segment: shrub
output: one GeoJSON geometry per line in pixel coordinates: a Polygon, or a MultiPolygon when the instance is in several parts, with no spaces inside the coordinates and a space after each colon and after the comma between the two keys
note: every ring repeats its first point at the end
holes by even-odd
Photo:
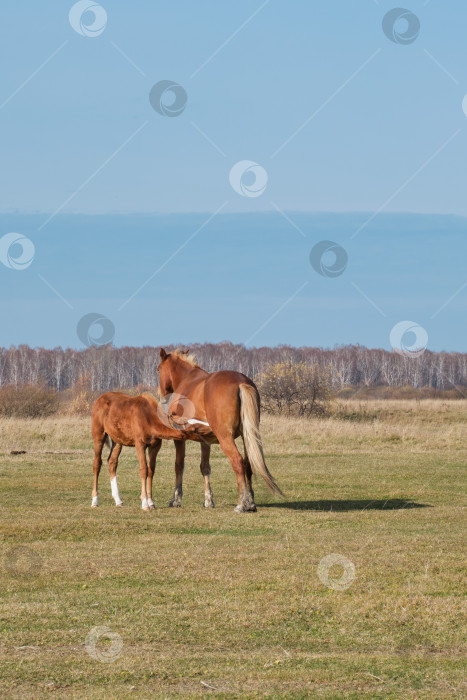
{"type": "Polygon", "coordinates": [[[40,385],[7,385],[0,388],[0,415],[7,417],[34,418],[39,418],[49,416],[57,412],[59,405],[59,398],[57,393],[52,389],[46,386],[40,385]]]}
{"type": "Polygon", "coordinates": [[[304,416],[315,414],[321,415],[325,413],[333,396],[332,383],[332,373],[330,368],[315,364],[282,362],[271,365],[260,375],[256,379],[261,395],[263,408],[268,412],[275,414],[280,414],[304,416]]]}
{"type": "Polygon", "coordinates": [[[64,410],[67,415],[80,415],[85,416],[91,414],[92,407],[94,402],[101,392],[92,391],[90,379],[86,375],[81,375],[72,388],[64,392],[64,410]]]}

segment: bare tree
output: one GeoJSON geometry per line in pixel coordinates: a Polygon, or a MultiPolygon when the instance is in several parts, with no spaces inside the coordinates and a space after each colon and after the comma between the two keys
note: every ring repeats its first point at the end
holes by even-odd
{"type": "MultiPolygon", "coordinates": [[[[426,351],[415,358],[379,349],[368,349],[361,346],[341,346],[330,349],[307,347],[296,348],[288,346],[250,348],[225,341],[221,343],[192,344],[188,347],[194,351],[201,366],[211,372],[223,369],[234,369],[253,377],[261,375],[270,366],[278,363],[315,365],[332,368],[333,389],[341,389],[347,386],[429,387],[442,390],[467,387],[467,354],[426,351]]],[[[82,377],[86,377],[93,392],[138,386],[157,387],[158,347],[128,347],[116,348],[110,345],[79,350],[58,348],[52,349],[21,347],[0,348],[0,386],[44,384],[58,391],[70,388],[82,377]]]]}

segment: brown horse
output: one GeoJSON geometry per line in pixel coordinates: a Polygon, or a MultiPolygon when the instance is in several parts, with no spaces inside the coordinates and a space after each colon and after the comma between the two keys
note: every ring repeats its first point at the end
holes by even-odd
{"type": "Polygon", "coordinates": [[[232,371],[206,372],[195,363],[193,356],[179,350],[169,353],[161,348],[160,354],[161,362],[158,368],[159,374],[159,391],[168,406],[168,415],[170,420],[191,419],[196,415],[197,420],[202,421],[213,432],[206,437],[207,442],[218,442],[231,464],[237,479],[239,501],[235,508],[236,512],[256,511],[251,481],[253,471],[261,475],[272,492],[283,495],[267,467],[265,463],[259,428],[260,410],[260,400],[258,391],[253,381],[243,374],[232,371]],[[243,459],[237,448],[235,441],[241,434],[246,454],[243,459]]]}
{"type": "Polygon", "coordinates": [[[149,394],[132,397],[119,392],[109,392],[100,396],[94,404],[92,411],[92,434],[94,442],[94,481],[92,495],[92,507],[98,507],[98,479],[102,463],[101,455],[105,441],[111,449],[108,460],[112,494],[117,506],[122,505],[117,483],[116,472],[120,453],[123,445],[135,446],[140,466],[142,509],[147,511],[156,508],[152,499],[152,484],[157,456],[163,439],[173,439],[176,447],[176,486],[173,498],[169,505],[176,506],[180,505],[181,492],[177,491],[177,486],[183,473],[185,452],[185,440],[189,439],[201,442],[202,457],[201,470],[205,480],[205,500],[212,497],[209,480],[210,469],[209,460],[210,447],[209,442],[213,437],[209,427],[193,418],[189,420],[169,421],[157,400],[149,394]],[[146,458],[146,448],[149,455],[149,467],[146,458]]]}

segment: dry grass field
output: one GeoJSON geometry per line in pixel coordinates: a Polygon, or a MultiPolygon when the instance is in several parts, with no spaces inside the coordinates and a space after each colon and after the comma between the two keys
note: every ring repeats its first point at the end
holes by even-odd
{"type": "Polygon", "coordinates": [[[212,451],[212,480],[216,509],[204,510],[198,445],[189,443],[182,510],[166,508],[173,489],[173,444],[165,443],[159,458],[155,482],[156,512],[140,511],[138,467],[134,450],[123,449],[118,475],[124,508],[114,507],[105,465],[100,476],[100,508],[91,510],[92,454],[88,419],[63,417],[30,420],[0,419],[1,558],[0,661],[0,696],[10,698],[164,698],[168,697],[371,698],[437,699],[465,696],[463,633],[463,491],[465,486],[467,401],[354,401],[338,404],[332,418],[307,420],[263,417],[263,435],[268,465],[287,494],[284,502],[271,496],[260,481],[256,483],[258,513],[235,515],[235,475],[217,446],[212,451]],[[10,450],[26,450],[26,454],[11,455],[10,450]]]}

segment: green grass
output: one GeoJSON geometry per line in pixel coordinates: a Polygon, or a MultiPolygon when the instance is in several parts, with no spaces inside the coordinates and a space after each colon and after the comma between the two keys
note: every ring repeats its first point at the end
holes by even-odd
{"type": "MultiPolygon", "coordinates": [[[[336,419],[306,421],[265,418],[263,432],[268,465],[288,495],[283,502],[272,497],[261,483],[256,483],[257,514],[235,514],[235,476],[219,449],[213,448],[212,479],[216,510],[204,510],[198,446],[189,443],[182,510],[166,508],[173,489],[173,445],[164,442],[155,477],[156,512],[140,511],[138,470],[134,450],[123,450],[118,473],[124,508],[114,508],[105,468],[100,475],[100,508],[91,511],[92,453],[40,454],[45,449],[89,449],[89,420],[52,418],[39,421],[0,421],[6,449],[27,449],[27,455],[0,454],[1,525],[0,695],[7,698],[44,697],[97,698],[162,697],[431,698],[461,697],[465,692],[462,619],[463,543],[462,497],[467,451],[465,444],[466,401],[421,408],[406,402],[370,406],[371,421],[336,419]],[[340,554],[355,565],[355,578],[344,591],[327,587],[318,576],[319,562],[329,554],[340,554]],[[121,636],[123,646],[118,657],[108,664],[91,657],[84,644],[90,629],[104,626],[121,636]]],[[[103,654],[110,646],[104,636],[96,646],[103,654]]],[[[338,579],[343,570],[335,565],[328,573],[338,579]]]]}

